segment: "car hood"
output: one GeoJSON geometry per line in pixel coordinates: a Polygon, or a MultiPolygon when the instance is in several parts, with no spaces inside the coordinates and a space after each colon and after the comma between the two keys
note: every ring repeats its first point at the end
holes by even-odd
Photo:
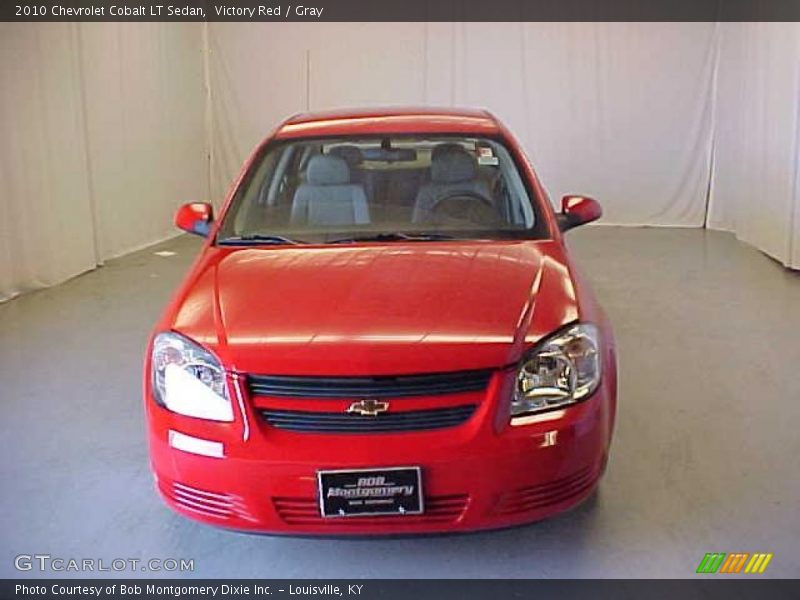
{"type": "Polygon", "coordinates": [[[343,375],[439,372],[498,367],[516,362],[525,345],[577,317],[575,294],[561,246],[555,242],[512,241],[457,243],[399,243],[353,246],[208,249],[174,316],[172,327],[211,347],[229,368],[237,371],[270,374],[343,375]]]}

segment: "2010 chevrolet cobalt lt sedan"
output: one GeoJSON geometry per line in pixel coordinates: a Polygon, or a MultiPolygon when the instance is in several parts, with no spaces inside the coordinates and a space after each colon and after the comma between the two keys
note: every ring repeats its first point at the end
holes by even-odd
{"type": "Polygon", "coordinates": [[[155,328],[146,354],[144,388],[152,466],[160,493],[172,508],[199,521],[241,530],[305,534],[387,534],[459,531],[508,526],[541,519],[574,506],[592,494],[606,465],[616,406],[615,347],[609,323],[565,247],[561,232],[601,216],[599,205],[588,197],[566,196],[557,214],[515,138],[496,118],[483,111],[410,109],[298,115],[284,122],[252,153],[216,219],[209,204],[185,204],[175,217],[178,227],[206,238],[199,256],[155,328]]]}

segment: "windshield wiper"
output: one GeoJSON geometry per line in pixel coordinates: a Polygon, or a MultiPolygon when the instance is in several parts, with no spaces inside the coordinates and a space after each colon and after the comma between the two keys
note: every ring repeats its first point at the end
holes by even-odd
{"type": "Polygon", "coordinates": [[[257,245],[297,245],[307,243],[302,241],[289,238],[281,235],[263,234],[250,234],[246,235],[229,237],[217,240],[218,245],[242,246],[257,245]]]}
{"type": "Polygon", "coordinates": [[[439,233],[416,233],[410,234],[399,232],[384,232],[375,234],[355,236],[332,240],[327,242],[329,244],[341,244],[361,242],[369,242],[373,241],[380,242],[405,241],[418,241],[422,242],[426,241],[453,240],[458,238],[450,235],[439,233]]]}

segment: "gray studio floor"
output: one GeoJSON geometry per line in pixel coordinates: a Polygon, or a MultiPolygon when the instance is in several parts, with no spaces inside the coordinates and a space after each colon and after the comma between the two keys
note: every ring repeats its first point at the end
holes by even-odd
{"type": "Polygon", "coordinates": [[[65,558],[193,558],[197,577],[690,577],[706,551],[773,552],[767,575],[800,577],[800,277],[729,235],[695,230],[594,227],[570,233],[571,243],[616,326],[620,359],[620,410],[610,464],[598,496],[571,513],[534,525],[500,532],[440,537],[369,540],[293,539],[236,534],[189,522],[165,509],[153,491],[147,461],[140,396],[141,360],[147,333],[198,248],[198,241],[187,236],[128,256],[55,288],[33,293],[0,306],[0,434],[3,456],[0,478],[0,577],[27,576],[14,570],[13,559],[18,554],[45,554],[65,558]],[[170,258],[153,255],[164,248],[178,253],[170,258]]]}

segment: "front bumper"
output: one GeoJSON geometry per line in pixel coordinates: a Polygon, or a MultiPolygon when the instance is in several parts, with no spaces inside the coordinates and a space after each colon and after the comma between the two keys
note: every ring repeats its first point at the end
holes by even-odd
{"type": "Polygon", "coordinates": [[[269,427],[246,400],[240,403],[241,414],[235,423],[212,423],[172,414],[146,398],[152,466],[159,491],[168,505],[183,515],[210,524],[253,532],[326,535],[403,534],[464,531],[505,527],[543,519],[573,507],[592,494],[605,467],[615,412],[615,384],[607,379],[588,400],[571,408],[542,414],[532,423],[516,427],[509,426],[505,417],[497,418],[500,389],[496,387],[469,422],[459,426],[435,431],[363,435],[314,434],[282,431],[269,427]],[[398,466],[421,466],[425,511],[423,515],[323,518],[318,508],[317,470],[377,468],[398,466]],[[200,456],[172,448],[168,442],[169,430],[204,439],[224,442],[224,459],[200,456]]]}

